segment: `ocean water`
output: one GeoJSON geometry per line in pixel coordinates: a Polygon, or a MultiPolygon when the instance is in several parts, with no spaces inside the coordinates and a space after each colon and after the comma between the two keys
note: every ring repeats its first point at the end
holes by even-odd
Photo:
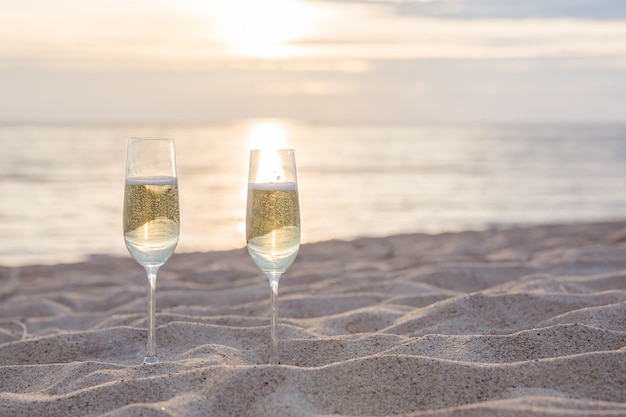
{"type": "Polygon", "coordinates": [[[626,219],[626,125],[435,125],[431,126],[375,125],[331,125],[299,123],[281,120],[251,120],[213,125],[134,125],[92,126],[0,125],[0,265],[70,262],[97,256],[128,256],[122,237],[122,208],[127,138],[134,136],[173,137],[176,141],[181,203],[181,237],[177,252],[218,250],[245,247],[244,224],[248,149],[268,145],[295,148],[304,242],[415,232],[440,232],[534,224],[626,219]]]}

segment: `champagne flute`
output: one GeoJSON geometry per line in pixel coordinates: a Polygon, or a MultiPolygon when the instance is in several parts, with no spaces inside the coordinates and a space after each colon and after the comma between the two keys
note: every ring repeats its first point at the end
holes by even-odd
{"type": "Polygon", "coordinates": [[[124,203],[123,222],[124,238],[126,246],[133,258],[146,270],[149,286],[149,313],[147,349],[143,364],[153,365],[158,363],[155,338],[155,293],[157,272],[172,254],[178,242],[180,221],[177,173],[176,169],[174,141],[170,139],[155,139],[131,138],[128,143],[124,203]]]}
{"type": "Polygon", "coordinates": [[[269,280],[271,292],[271,326],[270,365],[278,364],[277,304],[278,286],[281,276],[292,264],[298,252],[300,243],[300,215],[294,149],[285,150],[251,150],[249,170],[246,217],[246,232],[247,248],[252,259],[269,280]]]}

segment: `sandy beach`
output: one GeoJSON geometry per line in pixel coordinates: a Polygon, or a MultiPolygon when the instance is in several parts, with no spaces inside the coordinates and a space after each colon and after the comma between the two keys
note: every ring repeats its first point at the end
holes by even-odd
{"type": "Polygon", "coordinates": [[[145,348],[147,320],[147,282],[143,269],[130,258],[99,258],[76,264],[0,268],[0,416],[406,416],[626,416],[626,224],[610,222],[426,235],[418,234],[305,244],[292,267],[281,280],[279,298],[280,366],[268,366],[270,287],[244,250],[174,255],[159,273],[157,284],[157,342],[160,365],[141,366],[145,348]]]}

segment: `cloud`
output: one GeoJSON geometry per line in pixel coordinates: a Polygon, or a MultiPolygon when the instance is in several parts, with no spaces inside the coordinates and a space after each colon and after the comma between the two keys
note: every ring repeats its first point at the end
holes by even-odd
{"type": "Polygon", "coordinates": [[[345,1],[309,0],[305,8],[309,29],[296,36],[275,42],[267,40],[259,45],[247,43],[258,30],[243,30],[228,43],[215,34],[215,18],[206,1],[181,0],[177,7],[160,0],[139,19],[140,7],[124,9],[122,0],[116,0],[92,9],[77,0],[61,0],[72,13],[57,12],[53,19],[33,5],[17,7],[17,3],[0,17],[0,67],[13,68],[123,69],[152,68],[208,69],[228,65],[231,61],[269,58],[304,62],[303,66],[310,67],[310,62],[332,63],[336,70],[350,72],[366,72],[369,60],[386,59],[442,58],[461,59],[555,57],[602,59],[608,62],[622,58],[626,52],[626,22],[614,19],[622,15],[626,20],[626,2],[611,0],[527,0],[520,2],[489,0],[378,1],[355,0],[345,1]],[[583,16],[605,16],[613,19],[587,19],[525,18],[530,16],[553,17],[564,14],[583,16]],[[259,50],[246,52],[249,46],[256,46],[259,50]]]}
{"type": "Polygon", "coordinates": [[[426,59],[441,58],[452,59],[535,58],[597,58],[617,60],[624,58],[626,51],[626,24],[620,21],[611,21],[560,19],[551,20],[539,19],[478,19],[394,18],[372,15],[362,19],[352,19],[333,31],[318,35],[298,44],[302,54],[318,58],[324,57],[350,59],[405,59],[422,58],[426,59]]]}
{"type": "Polygon", "coordinates": [[[287,95],[291,96],[302,95],[325,96],[341,94],[340,95],[350,94],[351,90],[350,86],[344,82],[343,83],[312,80],[304,80],[297,82],[277,82],[264,84],[260,86],[260,92],[271,95],[287,95]]]}
{"type": "Polygon", "coordinates": [[[531,18],[567,18],[590,19],[626,19],[626,2],[622,0],[524,0],[520,1],[502,0],[401,0],[339,0],[340,2],[374,4],[384,4],[393,6],[398,14],[425,17],[465,19],[504,18],[520,19],[531,18]]]}
{"type": "Polygon", "coordinates": [[[0,70],[0,122],[22,121],[65,122],[214,122],[251,118],[280,118],[339,123],[347,122],[548,121],[626,121],[626,84],[623,70],[582,66],[579,61],[551,59],[505,60],[417,60],[379,60],[371,63],[368,71],[355,73],[328,71],[294,71],[278,68],[215,69],[202,71],[51,72],[44,69],[25,71],[0,70]]]}
{"type": "Polygon", "coordinates": [[[205,0],[155,1],[145,10],[135,5],[127,10],[124,1],[98,2],[95,9],[78,0],[59,0],[63,6],[34,7],[44,1],[13,2],[0,17],[0,121],[219,121],[245,118],[272,117],[327,121],[394,121],[626,120],[626,2],[610,0],[528,0],[520,2],[488,0],[378,1],[307,0],[310,33],[279,44],[287,53],[281,58],[236,54],[213,35],[215,18],[205,0]]]}

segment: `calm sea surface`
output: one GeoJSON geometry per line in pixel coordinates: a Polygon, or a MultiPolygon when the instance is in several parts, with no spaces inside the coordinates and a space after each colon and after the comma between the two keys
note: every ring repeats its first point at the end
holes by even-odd
{"type": "Polygon", "coordinates": [[[298,124],[285,121],[247,121],[217,125],[138,126],[50,126],[0,125],[0,265],[69,262],[100,255],[128,255],[122,239],[122,208],[127,139],[132,136],[174,137],[176,143],[181,199],[181,237],[177,253],[245,247],[244,224],[248,148],[270,145],[295,148],[298,174],[304,242],[412,232],[436,232],[556,222],[626,219],[626,125],[451,125],[423,126],[298,124]]]}

